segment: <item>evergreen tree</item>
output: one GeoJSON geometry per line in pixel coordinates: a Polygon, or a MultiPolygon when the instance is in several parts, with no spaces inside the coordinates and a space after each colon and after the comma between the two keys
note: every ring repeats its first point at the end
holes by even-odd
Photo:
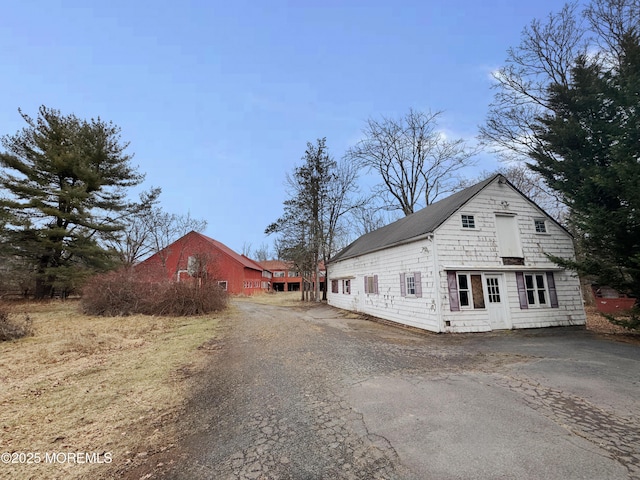
{"type": "MultiPolygon", "coordinates": [[[[361,200],[354,201],[351,195],[357,192],[357,169],[346,163],[337,163],[328,153],[326,138],[317,139],[316,145],[308,142],[302,165],[295,168],[293,176],[287,176],[287,183],[290,188],[290,197],[284,201],[284,215],[266,229],[265,234],[278,233],[279,237],[277,243],[278,257],[293,262],[295,268],[306,278],[316,278],[314,299],[320,301],[320,260],[326,262],[340,244],[341,224],[345,214],[357,206],[361,200]]],[[[305,298],[305,288],[301,296],[305,298]]]]}
{"type": "Polygon", "coordinates": [[[94,271],[105,269],[111,264],[112,255],[100,242],[101,234],[115,232],[123,227],[117,220],[131,205],[126,199],[126,189],[139,184],[143,179],[130,164],[132,156],[126,153],[128,143],[121,143],[119,127],[100,119],[82,120],[73,115],[64,116],[59,111],[42,106],[36,120],[20,112],[28,126],[15,134],[2,137],[1,142],[6,151],[0,154],[2,173],[0,180],[0,206],[7,217],[1,254],[27,259],[36,273],[36,298],[51,296],[55,290],[64,292],[74,287],[81,278],[94,271]]]}
{"type": "Polygon", "coordinates": [[[555,259],[560,263],[576,268],[579,272],[593,276],[602,284],[610,285],[640,299],[640,95],[640,38],[634,28],[621,35],[614,61],[580,55],[571,71],[571,81],[567,85],[554,84],[549,87],[549,112],[539,117],[534,133],[540,142],[531,155],[534,161],[529,167],[540,173],[550,187],[560,193],[570,210],[570,222],[577,236],[581,260],[577,262],[555,259]]]}
{"type": "MultiPolygon", "coordinates": [[[[319,274],[318,265],[322,254],[325,237],[324,223],[325,209],[327,205],[328,187],[334,177],[332,172],[336,165],[334,160],[328,155],[325,138],[317,140],[316,146],[308,141],[302,165],[295,168],[293,177],[288,177],[287,181],[291,189],[291,197],[284,202],[285,210],[285,215],[267,228],[265,234],[277,232],[281,234],[281,240],[280,245],[282,258],[293,262],[295,267],[301,272],[304,281],[304,277],[316,279],[316,289],[314,298],[319,301],[319,274]]],[[[301,288],[303,299],[305,294],[305,288],[301,288]]]]}

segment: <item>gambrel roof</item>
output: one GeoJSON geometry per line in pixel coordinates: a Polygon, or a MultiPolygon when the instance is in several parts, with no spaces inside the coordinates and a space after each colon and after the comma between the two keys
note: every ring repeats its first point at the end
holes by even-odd
{"type": "Polygon", "coordinates": [[[329,263],[362,255],[394,246],[433,232],[445,221],[491,183],[499,178],[501,182],[507,183],[543,212],[545,212],[516,188],[501,174],[498,174],[449,196],[399,220],[364,235],[359,238],[346,247],[332,258],[329,263]]]}

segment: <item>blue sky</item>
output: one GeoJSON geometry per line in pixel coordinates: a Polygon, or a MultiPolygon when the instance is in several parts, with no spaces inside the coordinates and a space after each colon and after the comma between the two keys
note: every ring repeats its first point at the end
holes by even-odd
{"type": "MultiPolygon", "coordinates": [[[[159,186],[163,191],[161,198],[164,210],[208,220],[205,233],[238,251],[250,243],[253,249],[273,240],[263,234],[265,228],[282,214],[285,175],[299,164],[307,143],[326,136],[331,155],[338,158],[358,140],[367,117],[401,116],[411,108],[444,112],[439,125],[448,136],[474,141],[492,98],[490,73],[504,63],[507,48],[518,45],[522,29],[534,19],[560,9],[562,1],[521,2],[512,0],[350,1],[138,1],[134,0],[90,1],[33,0],[5,2],[0,17],[0,134],[13,134],[24,126],[17,108],[34,117],[42,104],[82,118],[100,117],[119,125],[140,172],[147,174],[144,187],[159,186]]],[[[482,154],[477,170],[493,170],[499,165],[490,154],[482,154]]]]}

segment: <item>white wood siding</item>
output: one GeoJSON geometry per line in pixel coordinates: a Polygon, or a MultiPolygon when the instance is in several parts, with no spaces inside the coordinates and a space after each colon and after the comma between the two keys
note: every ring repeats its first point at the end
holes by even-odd
{"type": "Polygon", "coordinates": [[[434,288],[434,265],[432,253],[432,243],[429,239],[416,242],[342,261],[328,266],[329,285],[337,278],[339,285],[339,293],[332,293],[330,287],[327,296],[329,304],[336,307],[368,314],[400,323],[434,331],[438,331],[440,325],[434,288]],[[422,291],[422,297],[410,296],[401,296],[400,273],[410,274],[420,272],[422,291]],[[364,293],[364,277],[378,275],[378,294],[364,293]],[[351,295],[342,292],[342,278],[351,278],[351,295]]]}
{"type": "MultiPolygon", "coordinates": [[[[582,325],[586,322],[579,280],[572,272],[560,270],[545,254],[574,259],[573,240],[569,234],[550,219],[540,210],[508,185],[493,182],[438,228],[435,236],[438,252],[438,270],[443,272],[450,268],[459,271],[472,271],[504,273],[505,291],[503,295],[508,301],[508,307],[512,328],[532,328],[552,326],[582,325]],[[515,271],[554,271],[559,308],[548,307],[521,309],[517,293],[515,271]],[[512,214],[516,218],[524,259],[524,266],[504,266],[498,251],[496,214],[512,214]],[[461,214],[475,215],[476,229],[462,229],[461,214]],[[534,219],[546,218],[547,233],[536,233],[534,219]]],[[[449,326],[443,326],[444,331],[467,332],[491,330],[486,310],[481,309],[450,312],[446,275],[441,275],[440,286],[443,322],[450,322],[449,326]]]]}
{"type": "Polygon", "coordinates": [[[330,305],[367,314],[432,331],[475,332],[491,330],[488,310],[484,308],[451,311],[447,281],[447,270],[485,274],[497,273],[502,275],[502,297],[507,306],[509,325],[513,328],[528,328],[567,325],[582,325],[586,322],[579,281],[574,274],[560,269],[547,258],[546,254],[574,259],[573,241],[570,235],[509,185],[494,181],[435,230],[433,238],[419,240],[328,265],[328,301],[330,305]],[[553,272],[559,308],[544,307],[520,309],[515,271],[530,272],[553,272]],[[505,266],[498,249],[496,215],[513,215],[525,265],[505,266]],[[402,296],[400,288],[400,273],[421,272],[422,297],[402,296]],[[378,275],[378,294],[365,294],[364,277],[378,275]],[[475,229],[462,228],[461,214],[474,216],[475,229]],[[534,219],[546,219],[546,233],[536,233],[534,219]],[[351,295],[343,294],[341,279],[351,278],[351,295]],[[339,279],[339,293],[331,293],[331,280],[339,279]]]}

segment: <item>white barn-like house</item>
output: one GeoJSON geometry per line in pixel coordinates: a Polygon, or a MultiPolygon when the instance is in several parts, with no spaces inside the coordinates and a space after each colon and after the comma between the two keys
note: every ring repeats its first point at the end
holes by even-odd
{"type": "Polygon", "coordinates": [[[333,306],[436,332],[476,332],[505,329],[584,325],[586,320],[579,280],[575,273],[558,267],[545,254],[566,258],[575,258],[572,237],[565,229],[517,189],[502,175],[495,176],[450,196],[400,220],[362,236],[333,257],[327,265],[329,282],[328,303],[333,306]]]}

